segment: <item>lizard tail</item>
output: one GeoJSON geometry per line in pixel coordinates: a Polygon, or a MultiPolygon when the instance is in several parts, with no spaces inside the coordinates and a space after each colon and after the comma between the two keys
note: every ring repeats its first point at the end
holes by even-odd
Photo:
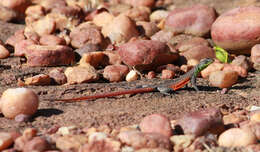
{"type": "Polygon", "coordinates": [[[139,88],[127,90],[118,91],[114,92],[111,92],[99,94],[91,95],[77,98],[63,99],[43,99],[46,100],[58,101],[67,102],[76,102],[85,100],[89,100],[101,98],[112,97],[121,95],[130,94],[142,93],[155,91],[155,89],[153,88],[148,87],[146,88],[139,88]]]}

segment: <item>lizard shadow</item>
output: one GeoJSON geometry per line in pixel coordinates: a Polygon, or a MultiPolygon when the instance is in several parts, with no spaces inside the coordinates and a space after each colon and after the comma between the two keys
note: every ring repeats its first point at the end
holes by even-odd
{"type": "MultiPolygon", "coordinates": [[[[212,92],[220,90],[222,90],[221,88],[210,86],[198,86],[198,89],[201,91],[212,92]]],[[[254,88],[253,86],[245,85],[243,86],[233,86],[230,88],[228,89],[233,90],[241,90],[245,89],[254,88]]],[[[196,91],[191,87],[184,88],[186,87],[179,89],[181,90],[196,91]]]]}
{"type": "Polygon", "coordinates": [[[41,117],[39,116],[46,117],[51,117],[53,115],[58,115],[63,113],[63,111],[58,109],[52,108],[47,108],[43,109],[38,109],[37,111],[32,118],[33,119],[37,117],[41,117]]]}

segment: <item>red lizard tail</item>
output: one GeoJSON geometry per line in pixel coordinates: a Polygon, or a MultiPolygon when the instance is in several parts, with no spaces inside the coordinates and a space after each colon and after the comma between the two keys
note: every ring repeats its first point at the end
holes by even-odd
{"type": "Polygon", "coordinates": [[[102,98],[117,96],[121,95],[130,94],[142,93],[155,91],[155,89],[154,88],[147,87],[143,88],[139,88],[127,90],[118,91],[114,92],[111,92],[99,94],[91,95],[77,98],[65,99],[50,99],[56,101],[71,102],[75,102],[79,101],[95,99],[102,98]]]}

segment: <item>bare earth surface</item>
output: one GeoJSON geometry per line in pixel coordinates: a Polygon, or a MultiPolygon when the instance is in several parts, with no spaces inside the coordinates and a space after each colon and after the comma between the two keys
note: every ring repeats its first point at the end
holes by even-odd
{"type": "MultiPolygon", "coordinates": [[[[196,92],[190,87],[183,89],[169,96],[164,95],[157,92],[142,94],[138,94],[130,96],[128,95],[111,98],[100,99],[92,101],[86,101],[74,103],[65,103],[52,101],[46,99],[55,98],[64,98],[79,97],[84,95],[105,92],[114,91],[122,89],[134,87],[143,84],[154,84],[163,80],[141,80],[129,83],[125,82],[115,83],[110,83],[103,81],[99,83],[92,83],[76,85],[50,86],[28,86],[34,89],[40,97],[41,101],[40,106],[38,111],[31,121],[26,123],[18,123],[13,120],[9,120],[0,115],[0,130],[11,130],[15,129],[20,130],[32,126],[37,128],[41,131],[56,124],[63,126],[68,126],[75,125],[81,127],[98,126],[102,124],[107,124],[112,127],[117,127],[139,123],[144,116],[154,113],[160,113],[166,115],[171,119],[175,119],[185,112],[211,107],[221,106],[224,109],[233,110],[239,108],[245,108],[251,105],[260,105],[260,88],[258,88],[260,81],[260,74],[251,71],[246,79],[240,79],[239,83],[235,85],[229,90],[227,94],[221,94],[219,89],[208,86],[208,82],[199,78],[198,83],[200,92],[196,92]]],[[[10,57],[8,59],[0,60],[0,94],[9,87],[17,87],[17,82],[18,78],[25,78],[42,73],[48,73],[53,67],[42,67],[32,68],[25,65],[22,58],[10,57]]],[[[218,14],[227,10],[238,6],[250,4],[253,0],[250,1],[242,0],[175,0],[175,5],[179,7],[190,5],[194,3],[203,3],[216,7],[218,14]]],[[[21,28],[22,25],[7,24],[0,21],[0,39],[4,41],[17,29],[21,28]]]]}

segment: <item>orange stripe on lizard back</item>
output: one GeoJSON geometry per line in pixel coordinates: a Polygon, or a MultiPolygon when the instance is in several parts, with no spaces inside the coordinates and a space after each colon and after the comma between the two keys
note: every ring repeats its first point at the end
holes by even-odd
{"type": "Polygon", "coordinates": [[[186,77],[188,78],[183,79],[179,82],[170,86],[174,91],[175,91],[183,87],[185,86],[183,85],[185,85],[190,81],[190,77],[186,77]]]}

